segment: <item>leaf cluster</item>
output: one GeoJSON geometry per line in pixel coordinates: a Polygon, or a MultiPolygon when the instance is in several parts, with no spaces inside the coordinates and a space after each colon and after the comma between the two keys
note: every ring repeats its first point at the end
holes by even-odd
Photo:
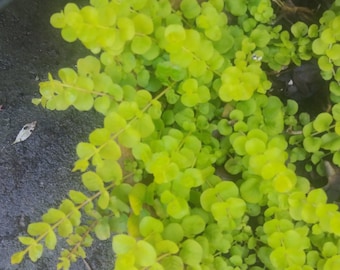
{"type": "Polygon", "coordinates": [[[183,0],[176,11],[168,0],[131,0],[123,1],[91,0],[89,5],[81,7],[69,2],[61,12],[52,15],[51,24],[61,30],[62,37],[69,42],[79,40],[92,52],[89,56],[79,59],[75,68],[59,69],[58,80],[49,75],[49,80],[40,84],[41,98],[32,101],[50,110],[65,110],[71,106],[80,111],[93,109],[103,115],[103,125],[90,133],[87,141],[78,143],[76,150],[78,157],[73,170],[82,172],[81,179],[87,194],[72,190],[57,210],[51,207],[41,220],[28,226],[28,236],[20,236],[19,241],[28,247],[12,255],[12,264],[21,263],[26,253],[33,262],[41,257],[44,247],[54,250],[59,236],[66,239],[69,248],[62,251],[57,269],[69,269],[72,262],[86,255],[85,248],[91,245],[94,236],[100,240],[112,239],[112,248],[115,255],[115,269],[332,269],[339,264],[339,213],[335,204],[327,203],[326,193],[321,189],[312,189],[308,179],[296,173],[297,161],[306,161],[306,170],[317,165],[321,175],[324,158],[331,155],[334,163],[339,165],[339,133],[340,111],[333,94],[331,111],[319,114],[314,120],[306,113],[298,114],[298,105],[294,100],[283,104],[280,99],[267,93],[271,86],[266,69],[276,72],[292,62],[297,64],[316,56],[324,76],[328,72],[322,64],[325,58],[332,67],[333,87],[336,82],[336,34],[326,32],[338,30],[337,0],[332,9],[324,14],[318,26],[299,22],[293,25],[290,32],[271,24],[275,18],[270,0],[211,0],[199,3],[195,0],[183,0]],[[322,44],[332,37],[331,48],[322,44]],[[123,162],[127,155],[131,163],[123,162]]]}

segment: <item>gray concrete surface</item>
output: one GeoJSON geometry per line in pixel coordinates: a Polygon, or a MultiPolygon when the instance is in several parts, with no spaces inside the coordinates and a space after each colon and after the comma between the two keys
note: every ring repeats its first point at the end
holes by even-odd
{"type": "MultiPolygon", "coordinates": [[[[102,117],[96,113],[92,112],[80,113],[72,109],[62,112],[49,111],[31,104],[32,98],[39,97],[38,88],[39,81],[45,80],[49,71],[56,76],[58,68],[75,65],[77,59],[88,54],[78,43],[69,44],[62,40],[59,30],[53,29],[49,23],[49,15],[61,10],[67,1],[63,0],[16,0],[0,10],[0,104],[3,108],[0,112],[0,270],[22,269],[27,270],[44,270],[55,269],[60,250],[54,251],[45,250],[43,258],[34,264],[27,259],[20,265],[11,266],[10,258],[13,253],[24,248],[18,241],[17,236],[25,234],[29,222],[39,221],[41,216],[51,207],[58,207],[59,203],[66,197],[69,189],[82,190],[79,174],[71,173],[73,163],[76,159],[75,150],[77,142],[86,140],[91,130],[102,125],[102,117]],[[37,126],[33,134],[26,141],[15,145],[10,145],[23,125],[33,121],[37,121],[37,126]]],[[[96,241],[93,247],[89,248],[87,261],[93,270],[108,270],[113,268],[111,245],[109,241],[105,242],[96,241]]],[[[71,267],[72,270],[80,270],[87,269],[84,262],[80,260],[71,267]]]]}

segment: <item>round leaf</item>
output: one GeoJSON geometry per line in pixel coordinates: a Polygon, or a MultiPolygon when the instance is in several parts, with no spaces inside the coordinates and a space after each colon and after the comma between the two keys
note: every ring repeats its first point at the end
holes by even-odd
{"type": "Polygon", "coordinates": [[[182,243],[182,247],[180,251],[180,256],[185,264],[189,265],[190,266],[198,266],[200,263],[203,257],[203,250],[200,244],[196,241],[192,239],[187,239],[182,243]]]}
{"type": "Polygon", "coordinates": [[[331,122],[332,124],[333,119],[332,115],[326,112],[324,112],[319,114],[318,114],[316,118],[313,123],[313,125],[314,129],[318,132],[322,132],[326,131],[330,128],[331,122]]]}

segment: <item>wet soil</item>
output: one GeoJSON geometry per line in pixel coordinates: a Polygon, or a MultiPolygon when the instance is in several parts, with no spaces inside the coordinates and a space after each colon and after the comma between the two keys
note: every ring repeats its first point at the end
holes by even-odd
{"type": "MultiPolygon", "coordinates": [[[[45,250],[42,258],[34,264],[27,259],[20,265],[11,266],[10,261],[11,254],[25,248],[17,240],[18,235],[24,235],[30,222],[40,221],[41,216],[51,207],[57,207],[71,189],[82,190],[79,174],[71,172],[73,163],[76,159],[75,148],[79,141],[86,141],[88,135],[93,129],[102,125],[102,117],[94,112],[79,112],[73,109],[61,112],[49,111],[32,104],[31,99],[39,96],[39,82],[45,80],[49,71],[56,76],[58,69],[62,67],[73,66],[78,58],[89,54],[79,43],[67,44],[60,36],[60,32],[50,26],[49,19],[52,13],[60,11],[68,1],[64,0],[15,0],[0,10],[0,192],[0,270],[20,269],[31,270],[43,270],[56,269],[57,262],[60,250],[53,251],[45,250]],[[33,121],[37,121],[37,126],[32,135],[25,141],[17,144],[11,145],[22,126],[33,121]]],[[[105,242],[97,241],[88,251],[87,263],[94,269],[108,270],[113,268],[112,255],[109,241],[105,242]]],[[[80,260],[72,265],[71,270],[80,270],[89,269],[84,261],[80,260]]]]}

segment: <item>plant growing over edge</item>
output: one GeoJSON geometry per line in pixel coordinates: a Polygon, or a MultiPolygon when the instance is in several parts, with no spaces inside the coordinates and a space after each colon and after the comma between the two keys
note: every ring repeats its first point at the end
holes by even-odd
{"type": "Polygon", "coordinates": [[[270,24],[275,16],[269,0],[210,0],[200,4],[194,0],[183,0],[176,11],[167,0],[131,0],[123,1],[91,0],[90,5],[80,8],[71,2],[51,17],[52,26],[61,29],[62,37],[70,43],[78,39],[93,53],[77,61],[77,69],[65,68],[58,70],[59,81],[49,75],[49,80],[40,84],[41,98],[32,101],[52,110],[66,110],[70,105],[81,111],[94,109],[105,116],[103,126],[90,133],[88,142],[80,142],[76,150],[79,158],[73,168],[82,172],[82,181],[89,193],[72,190],[59,207],[49,209],[40,222],[28,225],[28,236],[20,236],[19,241],[28,247],[12,255],[12,264],[20,263],[27,253],[32,262],[41,258],[44,247],[54,250],[59,236],[65,238],[69,246],[60,255],[57,269],[69,269],[71,263],[86,255],[85,248],[92,244],[94,234],[100,240],[112,238],[112,247],[115,254],[115,269],[334,269],[340,267],[339,245],[340,217],[337,205],[327,203],[327,197],[323,189],[311,189],[309,181],[295,173],[296,161],[307,160],[307,166],[322,164],[324,156],[333,156],[333,162],[339,165],[339,121],[337,55],[339,41],[337,28],[340,0],[320,19],[321,25],[308,26],[301,22],[294,24],[290,32],[270,24]],[[297,114],[298,104],[290,99],[285,106],[277,97],[265,94],[271,86],[264,67],[275,72],[291,62],[299,64],[316,56],[325,79],[331,79],[332,108],[313,119],[306,113],[297,114]],[[122,154],[127,152],[133,160],[124,164],[122,154]],[[323,46],[331,36],[335,38],[330,47],[323,46]]]}

